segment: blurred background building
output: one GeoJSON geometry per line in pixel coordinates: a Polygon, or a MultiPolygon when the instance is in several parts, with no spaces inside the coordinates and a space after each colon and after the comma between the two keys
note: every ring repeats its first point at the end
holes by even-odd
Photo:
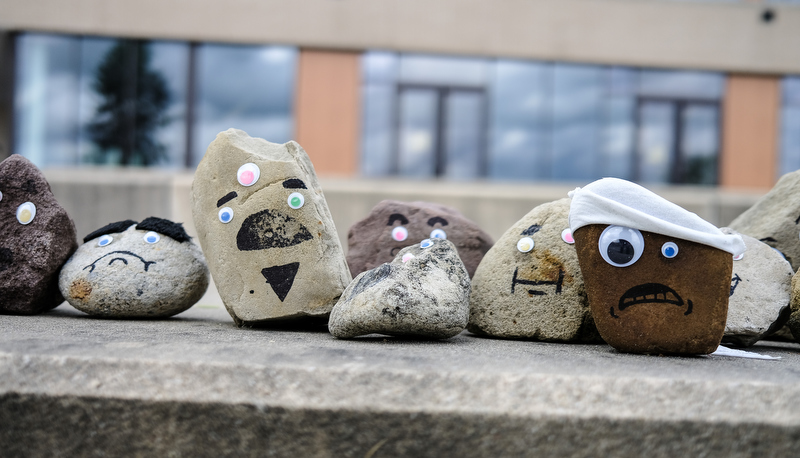
{"type": "Polygon", "coordinates": [[[800,1],[544,0],[261,0],[157,0],[0,0],[0,157],[18,152],[45,169],[99,165],[132,166],[191,173],[217,133],[232,126],[277,143],[295,139],[309,152],[320,176],[355,180],[422,179],[480,185],[495,182],[582,184],[604,176],[615,176],[651,185],[703,185],[715,190],[768,190],[781,174],[800,168],[800,1]]]}

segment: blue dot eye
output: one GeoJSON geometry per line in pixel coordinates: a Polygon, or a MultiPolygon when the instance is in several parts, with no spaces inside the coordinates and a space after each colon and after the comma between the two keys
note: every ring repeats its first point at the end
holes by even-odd
{"type": "Polygon", "coordinates": [[[113,237],[110,235],[102,235],[98,240],[97,245],[101,247],[107,246],[108,245],[113,242],[113,237]]]}
{"type": "Polygon", "coordinates": [[[427,248],[432,246],[433,245],[433,241],[430,239],[424,239],[424,240],[420,242],[420,247],[423,248],[427,248]]]}
{"type": "Polygon", "coordinates": [[[144,240],[146,243],[153,244],[157,243],[160,239],[160,237],[156,232],[150,231],[144,235],[144,240]]]}
{"type": "Polygon", "coordinates": [[[232,220],[234,212],[233,211],[230,207],[225,207],[221,209],[220,209],[218,214],[219,220],[223,223],[227,224],[228,223],[232,220]]]}
{"type": "Polygon", "coordinates": [[[677,256],[679,249],[677,245],[673,242],[668,242],[663,244],[661,248],[662,255],[667,258],[673,258],[677,256]]]}

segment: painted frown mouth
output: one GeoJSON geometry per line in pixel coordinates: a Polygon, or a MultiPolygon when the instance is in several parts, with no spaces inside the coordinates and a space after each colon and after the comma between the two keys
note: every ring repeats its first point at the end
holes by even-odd
{"type": "MultiPolygon", "coordinates": [[[[684,306],[684,301],[676,291],[665,285],[657,283],[648,283],[635,286],[626,291],[620,299],[617,307],[620,312],[632,306],[640,304],[671,304],[680,307],[684,306]]],[[[689,315],[692,311],[693,305],[691,300],[687,301],[688,307],[684,315],[689,315]]],[[[619,318],[614,312],[613,305],[610,310],[611,317],[619,318]]]]}

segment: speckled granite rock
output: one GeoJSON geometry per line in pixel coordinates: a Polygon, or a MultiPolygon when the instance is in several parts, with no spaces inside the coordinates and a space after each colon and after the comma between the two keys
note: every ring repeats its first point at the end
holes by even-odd
{"type": "Polygon", "coordinates": [[[362,273],[349,285],[331,313],[329,327],[330,333],[339,338],[350,338],[373,333],[385,334],[395,336],[414,336],[439,339],[449,338],[460,333],[468,325],[470,282],[467,272],[452,243],[441,239],[427,239],[418,244],[406,247],[397,254],[393,261],[362,273]]]}
{"type": "Polygon", "coordinates": [[[192,187],[193,218],[199,239],[221,298],[231,316],[240,325],[275,320],[313,316],[326,317],[351,278],[332,218],[312,165],[305,151],[294,141],[282,145],[251,137],[241,130],[230,129],[219,134],[198,166],[192,187]]]}
{"type": "Polygon", "coordinates": [[[454,244],[471,277],[480,263],[482,258],[492,245],[491,237],[454,208],[434,203],[424,202],[403,202],[391,200],[384,200],[374,207],[368,216],[351,227],[348,233],[348,248],[347,261],[353,276],[392,260],[401,248],[418,243],[427,238],[445,238],[454,244]]]}
{"type": "Polygon", "coordinates": [[[796,341],[800,341],[800,274],[796,273],[793,277],[791,283],[791,289],[790,316],[786,326],[790,331],[796,341]]]}
{"type": "Polygon", "coordinates": [[[64,266],[60,274],[59,285],[62,294],[73,307],[88,314],[110,318],[157,318],[170,316],[188,309],[202,297],[208,286],[208,269],[200,248],[191,241],[181,225],[164,219],[151,217],[139,223],[129,220],[110,224],[86,236],[84,242],[64,266]]]}
{"type": "MultiPolygon", "coordinates": [[[[748,250],[740,257],[734,258],[727,319],[722,343],[740,346],[749,346],[783,326],[789,317],[789,306],[793,273],[791,266],[778,251],[753,238],[740,233],[748,250]]],[[[730,228],[721,228],[722,232],[728,234],[739,234],[730,228]]]]}
{"type": "Polygon", "coordinates": [[[744,212],[729,224],[730,228],[759,240],[780,251],[791,264],[794,271],[800,269],[800,170],[784,175],[773,188],[750,208],[744,212]]]}
{"type": "Polygon", "coordinates": [[[64,301],[58,289],[58,275],[61,267],[77,247],[76,232],[74,224],[63,207],[58,204],[43,174],[31,162],[19,155],[12,155],[0,163],[0,313],[13,314],[35,314],[54,308],[64,301]]]}
{"type": "Polygon", "coordinates": [[[583,341],[601,341],[592,318],[568,222],[570,199],[566,198],[536,207],[506,231],[484,257],[472,280],[469,331],[477,334],[505,338],[524,338],[560,342],[583,341]]]}

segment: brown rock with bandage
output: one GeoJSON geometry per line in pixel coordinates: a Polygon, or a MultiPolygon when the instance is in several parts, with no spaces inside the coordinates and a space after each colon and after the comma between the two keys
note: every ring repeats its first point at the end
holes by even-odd
{"type": "Polygon", "coordinates": [[[712,224],[640,186],[624,180],[605,178],[573,191],[569,219],[594,321],[603,339],[613,347],[624,352],[656,354],[709,354],[717,349],[725,331],[733,258],[743,252],[746,246],[739,235],[723,233],[712,224]]]}

